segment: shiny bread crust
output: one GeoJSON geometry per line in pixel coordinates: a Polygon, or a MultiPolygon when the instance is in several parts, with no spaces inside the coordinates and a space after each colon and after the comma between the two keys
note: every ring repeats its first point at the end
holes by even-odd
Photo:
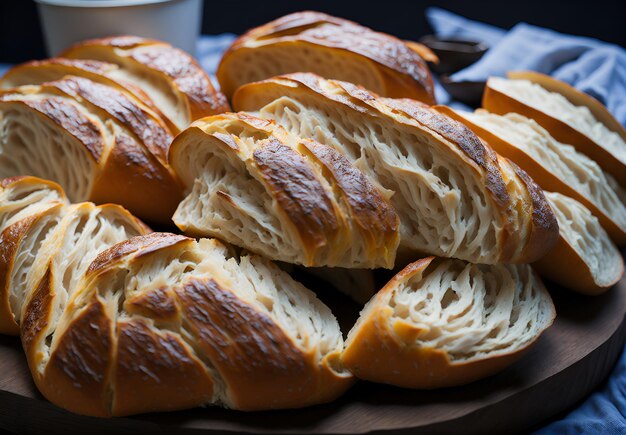
{"type": "Polygon", "coordinates": [[[364,116],[383,117],[391,120],[401,128],[425,130],[437,139],[446,150],[462,161],[481,176],[490,201],[500,213],[504,230],[499,244],[501,251],[499,261],[521,263],[535,261],[546,253],[558,237],[558,226],[541,190],[531,179],[521,174],[507,159],[500,159],[490,146],[482,141],[466,126],[422,103],[407,99],[396,99],[382,98],[371,92],[352,84],[335,80],[326,80],[314,74],[306,73],[296,73],[281,76],[242,86],[233,97],[233,107],[237,110],[256,111],[280,96],[302,96],[331,101],[335,104],[346,106],[364,116]],[[522,210],[521,217],[513,218],[522,210]]]}
{"type": "MultiPolygon", "coordinates": [[[[390,97],[403,97],[414,98],[431,104],[435,102],[433,81],[425,61],[415,49],[405,42],[390,35],[377,32],[353,22],[318,12],[306,11],[287,15],[266,24],[250,30],[235,41],[224,55],[218,69],[217,76],[226,95],[231,97],[240,83],[233,83],[228,64],[231,58],[237,56],[239,50],[253,49],[261,49],[265,46],[295,45],[302,50],[314,51],[322,47],[332,49],[335,56],[344,56],[353,58],[354,63],[373,62],[379,70],[383,80],[382,89],[373,89],[383,95],[390,97]]],[[[315,72],[315,65],[306,65],[310,72],[315,72]]],[[[343,77],[328,77],[340,79],[343,77]]]]}

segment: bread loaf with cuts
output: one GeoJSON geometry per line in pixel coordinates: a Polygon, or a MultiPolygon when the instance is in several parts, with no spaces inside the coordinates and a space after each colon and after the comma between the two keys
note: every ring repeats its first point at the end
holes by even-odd
{"type": "Polygon", "coordinates": [[[0,92],[0,177],[31,175],[53,180],[59,183],[73,202],[89,200],[98,203],[116,203],[124,206],[143,219],[160,224],[171,222],[171,216],[182,197],[182,189],[173,172],[168,166],[166,153],[173,136],[159,116],[137,98],[107,85],[76,76],[68,76],[60,80],[10,89],[0,92]]]}
{"type": "Polygon", "coordinates": [[[401,250],[410,252],[413,258],[419,252],[459,258],[478,263],[525,262],[538,260],[548,251],[559,235],[556,220],[540,188],[517,166],[500,157],[465,126],[414,100],[383,98],[352,84],[335,80],[326,80],[313,74],[292,74],[245,85],[238,90],[233,99],[235,109],[254,112],[255,116],[273,120],[293,134],[311,138],[338,151],[379,185],[393,192],[391,200],[400,218],[401,250]]]}
{"type": "Polygon", "coordinates": [[[495,374],[519,359],[552,323],[555,317],[555,310],[549,294],[529,265],[476,265],[459,260],[428,257],[411,264],[401,271],[368,302],[348,336],[342,361],[358,378],[409,388],[429,389],[462,385],[495,374]]]}
{"type": "Polygon", "coordinates": [[[567,288],[584,294],[595,295],[603,293],[620,280],[624,273],[624,264],[622,256],[596,217],[582,204],[574,199],[558,193],[546,192],[546,196],[558,220],[560,233],[559,239],[552,251],[543,258],[534,264],[535,269],[544,277],[567,288]]]}
{"type": "Polygon", "coordinates": [[[515,113],[499,115],[480,109],[474,112],[459,111],[444,107],[438,109],[466,124],[477,134],[486,141],[500,154],[514,161],[532,177],[542,188],[569,196],[584,204],[599,220],[611,237],[619,244],[626,244],[626,205],[621,198],[626,199],[626,189],[618,184],[610,174],[604,172],[598,164],[585,155],[576,151],[572,146],[559,142],[533,120],[515,113]]]}
{"type": "Polygon", "coordinates": [[[117,68],[109,68],[102,74],[115,81],[140,89],[178,130],[182,130],[195,120],[205,116],[223,112],[229,109],[226,99],[222,93],[215,90],[208,76],[189,54],[164,42],[133,36],[116,36],[107,38],[94,39],[81,42],[60,53],[61,58],[92,60],[113,64],[117,68]]]}
{"type": "Polygon", "coordinates": [[[378,188],[341,154],[331,147],[289,133],[273,122],[241,113],[227,113],[196,121],[175,139],[170,148],[169,159],[185,186],[187,195],[174,214],[173,221],[184,231],[192,235],[217,237],[272,259],[309,266],[328,266],[358,268],[393,267],[399,239],[399,219],[385,192],[378,188]]]}
{"type": "Polygon", "coordinates": [[[431,104],[435,103],[434,88],[432,77],[422,57],[426,51],[430,57],[435,56],[419,44],[405,42],[387,34],[377,32],[353,22],[317,12],[306,11],[290,14],[251,30],[238,38],[225,53],[218,68],[217,75],[222,90],[230,98],[240,85],[282,74],[298,72],[313,72],[327,78],[343,80],[361,85],[384,96],[413,98],[431,104]]]}
{"type": "Polygon", "coordinates": [[[26,333],[25,322],[32,325],[28,336],[30,340],[41,342],[44,347],[47,338],[53,331],[57,318],[68,298],[75,290],[78,279],[101,250],[134,236],[149,232],[148,228],[124,209],[116,205],[95,206],[91,202],[70,205],[59,185],[32,177],[19,177],[3,180],[0,198],[0,219],[3,223],[1,236],[0,279],[0,333],[17,334],[21,325],[22,337],[26,333]]]}
{"type": "Polygon", "coordinates": [[[622,186],[626,187],[626,130],[601,103],[590,96],[557,79],[535,72],[509,72],[508,79],[495,77],[490,78],[487,82],[483,98],[483,107],[493,113],[500,114],[515,112],[533,119],[550,133],[558,141],[572,145],[579,151],[597,162],[604,170],[612,175],[622,186]]]}
{"type": "Polygon", "coordinates": [[[77,413],[96,416],[126,415],[138,413],[173,410],[212,404],[243,410],[294,408],[330,401],[345,391],[352,383],[352,375],[342,368],[340,359],[344,341],[336,320],[328,308],[309,291],[265,259],[254,255],[235,256],[221,243],[213,239],[195,240],[173,234],[153,233],[120,243],[99,254],[78,283],[77,290],[55,319],[48,345],[30,339],[34,325],[27,321],[22,326],[23,341],[33,376],[40,391],[55,404],[77,413]]]}

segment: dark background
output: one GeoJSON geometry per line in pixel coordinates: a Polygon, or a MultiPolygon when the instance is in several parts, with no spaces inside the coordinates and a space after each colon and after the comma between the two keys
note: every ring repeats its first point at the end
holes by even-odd
{"type": "MultiPolygon", "coordinates": [[[[317,10],[353,20],[369,27],[407,39],[416,39],[431,31],[424,16],[424,9],[429,6],[439,6],[468,17],[505,28],[509,28],[522,21],[567,33],[593,37],[626,47],[626,0],[520,0],[429,1],[415,0],[409,1],[387,0],[370,1],[338,0],[331,1],[315,0],[268,1],[250,0],[205,0],[203,34],[214,34],[226,32],[240,33],[251,27],[264,23],[287,13],[306,9],[317,10]]],[[[0,0],[0,62],[15,62],[45,57],[44,47],[35,4],[30,0],[0,0]]]]}

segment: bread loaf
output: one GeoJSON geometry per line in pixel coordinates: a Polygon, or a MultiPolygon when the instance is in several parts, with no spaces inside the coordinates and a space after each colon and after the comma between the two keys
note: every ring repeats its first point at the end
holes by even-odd
{"type": "Polygon", "coordinates": [[[357,323],[349,333],[342,359],[345,366],[361,379],[409,388],[429,389],[462,385],[496,373],[518,359],[553,322],[555,311],[550,296],[529,265],[475,265],[458,260],[429,257],[409,265],[395,276],[364,308],[357,323]]]}
{"type": "Polygon", "coordinates": [[[166,152],[172,138],[171,132],[156,114],[132,95],[82,77],[68,76],[60,80],[33,86],[24,86],[3,91],[0,95],[0,177],[31,175],[53,180],[59,182],[73,202],[89,200],[99,203],[114,203],[121,204],[145,220],[161,224],[171,222],[171,216],[182,197],[181,187],[166,162],[166,152]]]}
{"type": "Polygon", "coordinates": [[[291,134],[272,122],[240,113],[229,113],[199,120],[177,137],[170,148],[169,159],[185,185],[187,195],[176,211],[173,221],[184,231],[192,235],[217,237],[272,259],[309,266],[328,266],[369,268],[393,266],[399,239],[399,218],[383,193],[343,156],[332,148],[291,134]]]}
{"type": "Polygon", "coordinates": [[[561,143],[553,138],[549,133],[534,121],[516,113],[510,113],[503,116],[490,113],[484,110],[478,110],[474,113],[454,110],[442,106],[440,110],[466,124],[477,134],[486,141],[500,154],[514,161],[523,169],[544,189],[561,193],[571,197],[582,203],[596,216],[612,238],[619,244],[626,244],[626,205],[620,198],[626,198],[626,190],[618,184],[612,176],[606,173],[592,160],[569,145],[561,143]]]}
{"type": "Polygon", "coordinates": [[[177,129],[182,130],[195,120],[205,116],[228,111],[228,104],[223,94],[214,89],[208,76],[190,55],[166,43],[134,36],[116,36],[112,37],[85,41],[72,46],[60,55],[65,58],[95,60],[117,65],[117,68],[108,70],[104,74],[113,80],[132,85],[142,90],[177,129]]]}
{"type": "Polygon", "coordinates": [[[90,80],[113,88],[121,92],[130,94],[130,98],[139,100],[160,116],[172,132],[179,132],[178,127],[167,118],[141,88],[129,82],[122,80],[111,78],[119,66],[106,62],[91,60],[56,58],[32,61],[20,64],[8,70],[0,79],[0,89],[9,89],[27,85],[40,85],[47,82],[59,80],[67,76],[76,76],[86,78],[90,80]]]}
{"type": "Polygon", "coordinates": [[[236,110],[254,111],[257,116],[275,121],[293,134],[310,138],[334,148],[345,156],[371,179],[393,192],[392,200],[401,222],[401,248],[415,253],[419,252],[459,258],[478,263],[525,262],[538,260],[548,251],[558,236],[557,223],[540,188],[517,166],[497,156],[493,150],[479,140],[468,128],[424,105],[411,100],[381,98],[361,88],[345,82],[326,80],[312,74],[293,74],[246,85],[238,90],[232,102],[236,110]]]}
{"type": "Polygon", "coordinates": [[[171,234],[154,233],[123,242],[99,254],[77,286],[77,290],[58,318],[47,349],[28,339],[30,322],[22,325],[25,349],[36,384],[45,396],[57,405],[81,414],[104,416],[182,409],[201,405],[216,404],[239,410],[251,410],[301,407],[332,400],[351,386],[352,376],[339,365],[343,342],[338,324],[328,308],[310,292],[268,261],[253,255],[234,256],[218,241],[205,239],[198,241],[171,234]]]}
{"type": "Polygon", "coordinates": [[[567,288],[584,294],[595,295],[603,293],[620,280],[624,272],[624,265],[622,256],[594,215],[583,205],[574,199],[558,193],[546,192],[546,196],[558,220],[560,236],[558,241],[550,253],[534,264],[537,271],[544,277],[567,288]]]}
{"type": "Polygon", "coordinates": [[[282,74],[298,72],[313,72],[327,78],[343,80],[361,85],[384,96],[413,98],[431,104],[435,102],[433,79],[421,55],[425,52],[423,47],[407,43],[387,34],[377,32],[349,21],[321,13],[308,11],[290,14],[249,31],[237,39],[223,56],[216,74],[224,93],[230,98],[238,87],[244,84],[282,74]]]}
{"type": "MultiPolygon", "coordinates": [[[[32,323],[29,339],[45,344],[46,337],[51,334],[65,303],[76,287],[77,280],[100,250],[133,236],[147,233],[149,229],[117,204],[97,207],[90,203],[70,205],[60,187],[50,182],[32,177],[19,177],[2,181],[2,192],[0,196],[0,221],[2,222],[0,268],[0,333],[16,334],[26,321],[32,323]]],[[[22,327],[22,337],[26,331],[22,327]]]]}
{"type": "Polygon", "coordinates": [[[508,79],[493,77],[488,80],[483,99],[483,107],[491,112],[499,114],[515,112],[533,119],[543,127],[558,141],[572,145],[580,152],[595,160],[602,168],[613,176],[622,186],[626,187],[626,130],[606,109],[603,105],[590,96],[577,90],[565,83],[545,75],[533,72],[511,72],[508,79]]]}

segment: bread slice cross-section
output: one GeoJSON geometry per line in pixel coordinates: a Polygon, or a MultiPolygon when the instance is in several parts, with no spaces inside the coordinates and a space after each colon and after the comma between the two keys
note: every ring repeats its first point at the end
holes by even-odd
{"type": "Polygon", "coordinates": [[[380,189],[344,156],[331,147],[289,133],[273,122],[241,113],[230,113],[201,119],[177,137],[170,148],[169,159],[185,185],[187,196],[178,207],[173,220],[185,232],[196,235],[217,237],[272,259],[309,266],[328,266],[358,268],[393,267],[399,239],[399,219],[384,189],[380,189]]]}
{"type": "Polygon", "coordinates": [[[82,77],[70,76],[40,85],[24,86],[4,91],[0,94],[0,178],[21,175],[32,175],[56,181],[64,188],[69,198],[75,202],[90,200],[100,204],[110,202],[121,204],[143,219],[162,224],[171,222],[171,216],[181,198],[181,187],[166,162],[166,152],[173,136],[160,118],[136,97],[82,77]]]}
{"type": "Polygon", "coordinates": [[[533,265],[543,277],[567,288],[584,294],[595,295],[603,293],[620,280],[624,272],[624,264],[622,256],[596,217],[582,204],[574,199],[558,193],[546,192],[546,196],[558,220],[560,233],[559,240],[551,252],[533,265]]]}
{"type": "Polygon", "coordinates": [[[408,265],[368,302],[348,337],[342,359],[346,367],[361,379],[409,388],[430,389],[462,385],[497,373],[517,360],[541,335],[553,322],[555,310],[550,296],[539,278],[528,265],[476,265],[459,260],[428,257],[408,265]]]}
{"type": "Polygon", "coordinates": [[[626,244],[626,189],[617,183],[611,175],[602,170],[598,164],[585,155],[575,150],[571,145],[562,143],[555,139],[543,128],[533,120],[516,113],[501,115],[494,114],[481,109],[473,112],[456,111],[445,106],[438,109],[466,124],[477,134],[486,141],[500,154],[514,161],[523,169],[545,190],[558,192],[571,197],[582,203],[596,216],[615,242],[621,245],[626,244]]]}
{"type": "Polygon", "coordinates": [[[517,166],[500,157],[466,127],[429,107],[413,100],[382,98],[350,83],[324,79],[313,74],[292,74],[245,85],[234,95],[233,104],[237,110],[253,111],[257,116],[274,120],[293,134],[310,138],[336,149],[373,180],[393,193],[392,200],[401,222],[401,248],[414,254],[418,252],[465,259],[476,263],[523,262],[534,261],[544,255],[559,235],[556,221],[540,188],[517,166]]]}
{"type": "Polygon", "coordinates": [[[595,160],[602,168],[613,176],[622,186],[626,187],[626,130],[599,101],[561,81],[540,73],[524,71],[508,73],[508,78],[491,77],[487,82],[483,99],[483,107],[493,113],[502,114],[515,112],[533,119],[550,133],[558,141],[572,145],[580,152],[595,160]]]}

